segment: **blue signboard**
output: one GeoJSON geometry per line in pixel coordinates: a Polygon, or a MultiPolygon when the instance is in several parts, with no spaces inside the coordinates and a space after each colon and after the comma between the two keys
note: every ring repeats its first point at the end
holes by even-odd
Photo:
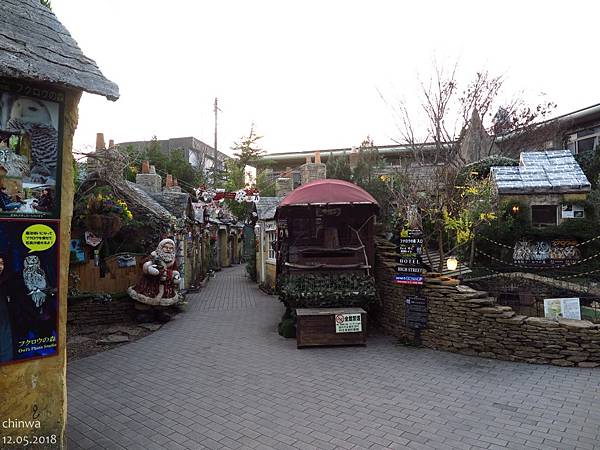
{"type": "Polygon", "coordinates": [[[425,278],[421,275],[413,275],[403,274],[401,275],[395,275],[394,278],[394,283],[397,284],[403,284],[422,285],[425,278]]]}

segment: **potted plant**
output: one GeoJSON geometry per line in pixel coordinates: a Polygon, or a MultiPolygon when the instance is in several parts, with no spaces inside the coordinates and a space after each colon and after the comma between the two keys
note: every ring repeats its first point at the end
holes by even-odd
{"type": "Polygon", "coordinates": [[[103,194],[99,193],[92,195],[88,198],[85,217],[85,223],[88,230],[103,238],[110,238],[117,234],[123,225],[131,221],[133,216],[126,202],[116,198],[110,194],[103,194]]]}

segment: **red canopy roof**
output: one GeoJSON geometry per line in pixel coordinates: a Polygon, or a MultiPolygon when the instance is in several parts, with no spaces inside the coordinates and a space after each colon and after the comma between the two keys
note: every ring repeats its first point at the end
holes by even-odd
{"type": "Polygon", "coordinates": [[[324,179],[320,180],[316,180],[301,186],[288,194],[278,206],[282,207],[295,205],[318,204],[347,204],[366,203],[378,206],[377,201],[367,192],[358,186],[349,182],[335,179],[324,179]]]}

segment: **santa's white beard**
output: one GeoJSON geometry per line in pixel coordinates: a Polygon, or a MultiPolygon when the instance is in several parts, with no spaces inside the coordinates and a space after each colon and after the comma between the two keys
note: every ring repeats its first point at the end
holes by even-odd
{"type": "Polygon", "coordinates": [[[170,252],[166,252],[160,249],[156,249],[156,253],[159,259],[168,265],[174,262],[175,258],[175,254],[170,252]]]}

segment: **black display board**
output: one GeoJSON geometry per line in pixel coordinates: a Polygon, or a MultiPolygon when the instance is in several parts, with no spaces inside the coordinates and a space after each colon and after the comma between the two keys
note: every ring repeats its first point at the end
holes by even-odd
{"type": "Polygon", "coordinates": [[[427,301],[426,297],[414,296],[408,296],[405,300],[405,324],[407,328],[414,329],[422,329],[426,327],[428,322],[427,301]]]}

